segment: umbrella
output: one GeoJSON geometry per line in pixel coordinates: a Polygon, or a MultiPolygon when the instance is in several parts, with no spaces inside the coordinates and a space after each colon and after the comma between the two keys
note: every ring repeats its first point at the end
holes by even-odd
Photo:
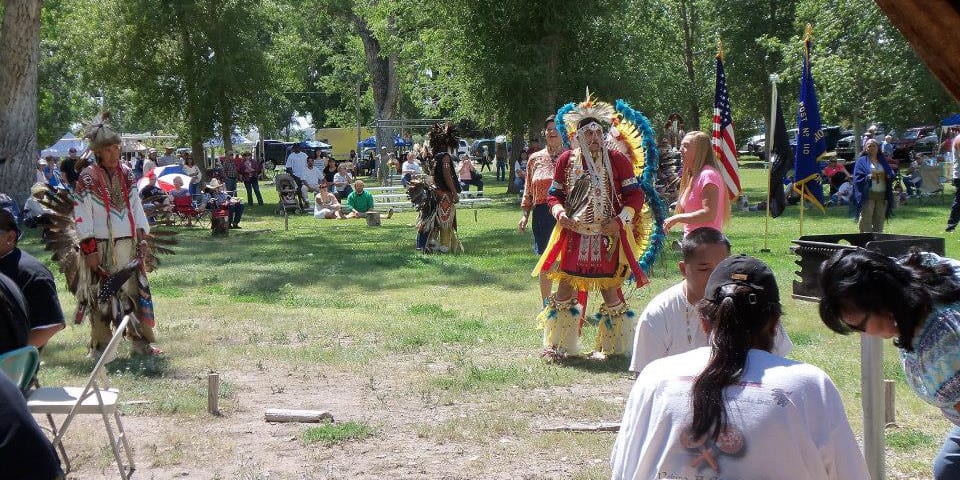
{"type": "Polygon", "coordinates": [[[150,178],[157,178],[157,186],[165,192],[169,192],[175,190],[174,178],[181,178],[184,187],[188,187],[192,180],[190,176],[186,175],[181,165],[167,165],[169,166],[156,167],[147,172],[138,182],[137,186],[139,190],[143,190],[149,183],[150,178]]]}

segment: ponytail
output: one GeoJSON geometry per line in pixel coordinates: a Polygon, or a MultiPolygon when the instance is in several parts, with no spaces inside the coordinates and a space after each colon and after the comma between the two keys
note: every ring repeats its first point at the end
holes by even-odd
{"type": "Polygon", "coordinates": [[[751,347],[769,351],[773,345],[773,337],[770,325],[779,321],[781,310],[780,303],[768,303],[764,295],[745,285],[731,284],[722,288],[722,292],[716,303],[705,299],[698,303],[698,312],[710,323],[712,348],[710,359],[706,367],[695,380],[692,391],[693,421],[691,428],[692,438],[700,439],[707,435],[715,441],[728,423],[723,394],[725,388],[738,382],[744,372],[748,353],[751,347]]]}

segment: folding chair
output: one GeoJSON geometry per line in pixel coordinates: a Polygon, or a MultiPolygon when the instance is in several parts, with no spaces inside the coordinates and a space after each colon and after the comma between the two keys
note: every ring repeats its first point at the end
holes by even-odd
{"type": "Polygon", "coordinates": [[[5,353],[0,356],[0,368],[20,390],[25,392],[29,387],[32,380],[39,366],[39,351],[34,347],[28,345],[5,353]]]}
{"type": "Polygon", "coordinates": [[[117,327],[110,341],[97,362],[89,379],[84,387],[48,387],[40,388],[31,393],[27,399],[28,407],[32,413],[46,415],[54,438],[52,444],[59,448],[66,466],[66,472],[70,471],[69,461],[64,451],[62,439],[76,414],[100,414],[104,422],[114,456],[119,468],[121,479],[127,480],[135,469],[134,460],[122,424],[119,412],[117,408],[118,390],[111,388],[105,372],[106,365],[115,359],[118,346],[128,325],[133,320],[130,315],[126,315],[117,327]],[[58,430],[52,416],[54,414],[65,414],[66,417],[58,430]],[[129,463],[124,466],[117,441],[119,439],[129,463]],[[111,413],[115,421],[119,435],[115,436],[110,420],[111,413]]]}
{"type": "Polygon", "coordinates": [[[940,202],[943,203],[944,188],[943,184],[942,167],[939,163],[929,163],[922,161],[919,166],[921,181],[919,188],[919,198],[921,205],[924,197],[931,197],[938,194],[940,202]]]}

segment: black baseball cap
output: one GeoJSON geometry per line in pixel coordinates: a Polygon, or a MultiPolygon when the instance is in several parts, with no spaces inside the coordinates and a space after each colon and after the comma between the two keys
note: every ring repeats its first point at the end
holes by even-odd
{"type": "Polygon", "coordinates": [[[0,230],[11,231],[16,231],[18,241],[22,235],[22,231],[16,220],[16,216],[11,207],[7,205],[3,205],[0,209],[0,230]]]}
{"type": "Polygon", "coordinates": [[[779,303],[779,291],[773,271],[759,259],[741,254],[726,258],[719,263],[708,279],[705,291],[704,298],[715,303],[721,300],[725,296],[722,292],[724,286],[731,285],[738,285],[750,287],[768,303],[779,303]]]}

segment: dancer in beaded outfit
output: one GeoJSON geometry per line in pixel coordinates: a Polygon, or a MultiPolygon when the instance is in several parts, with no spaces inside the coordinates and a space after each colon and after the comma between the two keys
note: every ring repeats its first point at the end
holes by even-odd
{"type": "Polygon", "coordinates": [[[570,141],[572,149],[559,156],[547,200],[551,214],[558,222],[533,274],[545,273],[559,284],[557,291],[548,298],[538,320],[544,331],[543,343],[545,359],[556,361],[577,353],[588,290],[599,290],[603,299],[599,312],[589,318],[598,328],[594,350],[599,357],[628,354],[631,347],[636,318],[620,289],[631,276],[638,287],[649,282],[638,260],[648,267],[662,243],[662,206],[652,187],[657,155],[652,132],[646,119],[620,100],[616,106],[590,99],[589,94],[587,100],[577,105],[569,104],[559,110],[556,117],[557,128],[565,142],[570,141]],[[650,248],[643,252],[644,243],[650,248]]]}

